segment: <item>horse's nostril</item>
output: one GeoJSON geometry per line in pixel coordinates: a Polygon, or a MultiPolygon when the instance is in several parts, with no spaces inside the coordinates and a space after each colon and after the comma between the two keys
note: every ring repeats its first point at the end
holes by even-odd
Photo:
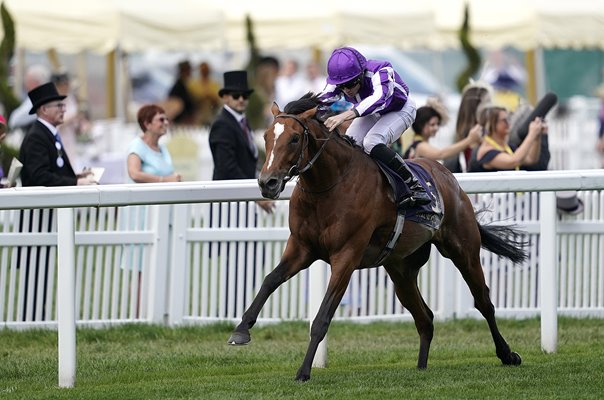
{"type": "Polygon", "coordinates": [[[265,183],[265,187],[267,187],[269,189],[276,189],[274,188],[278,187],[279,183],[278,179],[272,178],[270,179],[268,179],[265,183]]]}

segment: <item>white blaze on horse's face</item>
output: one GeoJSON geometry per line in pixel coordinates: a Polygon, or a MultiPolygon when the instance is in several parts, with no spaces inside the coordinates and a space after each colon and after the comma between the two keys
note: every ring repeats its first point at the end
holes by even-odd
{"type": "Polygon", "coordinates": [[[273,141],[273,145],[267,166],[268,171],[271,167],[272,163],[274,159],[274,151],[276,144],[277,141],[280,136],[284,131],[285,126],[281,123],[275,123],[273,128],[274,136],[273,141]]]}

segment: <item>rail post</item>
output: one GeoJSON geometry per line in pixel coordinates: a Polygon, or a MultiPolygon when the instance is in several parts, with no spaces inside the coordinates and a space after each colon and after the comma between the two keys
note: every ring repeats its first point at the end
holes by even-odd
{"type": "Polygon", "coordinates": [[[75,241],[74,208],[59,208],[57,214],[58,222],[57,226],[58,240],[58,278],[57,289],[58,339],[58,363],[59,387],[68,388],[74,387],[76,374],[76,327],[75,304],[75,241]]]}
{"type": "Polygon", "coordinates": [[[540,228],[539,261],[540,305],[541,311],[541,344],[542,350],[548,353],[556,352],[557,348],[557,282],[558,266],[557,237],[557,213],[555,192],[540,192],[539,206],[540,228]]]}

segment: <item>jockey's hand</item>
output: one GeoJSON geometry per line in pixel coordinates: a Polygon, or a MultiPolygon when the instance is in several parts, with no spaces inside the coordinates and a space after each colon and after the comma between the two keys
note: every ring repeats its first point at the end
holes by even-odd
{"type": "Polygon", "coordinates": [[[330,117],[324,122],[325,126],[329,129],[330,132],[337,128],[341,124],[346,121],[354,119],[356,116],[355,110],[348,110],[338,114],[330,117]]]}

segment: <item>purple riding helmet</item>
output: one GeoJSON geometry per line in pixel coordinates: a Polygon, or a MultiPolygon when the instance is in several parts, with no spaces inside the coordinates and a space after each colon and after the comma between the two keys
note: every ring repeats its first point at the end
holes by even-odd
{"type": "Polygon", "coordinates": [[[342,47],[334,50],[327,64],[327,70],[328,74],[327,81],[328,84],[339,85],[351,81],[362,73],[365,69],[367,61],[363,55],[355,49],[350,47],[342,47]]]}

